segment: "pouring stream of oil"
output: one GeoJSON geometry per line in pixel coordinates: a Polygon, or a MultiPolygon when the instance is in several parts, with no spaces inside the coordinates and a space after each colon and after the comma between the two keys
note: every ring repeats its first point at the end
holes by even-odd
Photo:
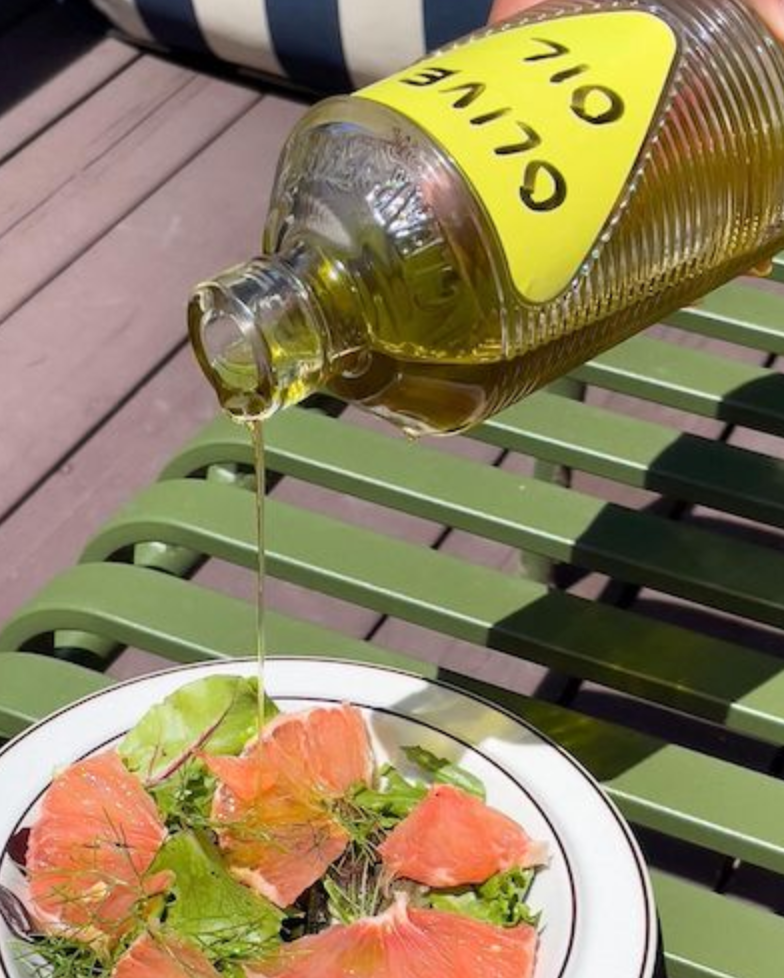
{"type": "Polygon", "coordinates": [[[255,419],[247,422],[251,437],[253,449],[253,458],[255,473],[255,516],[257,549],[255,611],[256,641],[256,654],[258,666],[258,696],[259,732],[263,728],[265,711],[265,699],[264,664],[266,649],[266,640],[264,628],[264,612],[265,548],[264,515],[265,476],[262,421],[255,419]]]}

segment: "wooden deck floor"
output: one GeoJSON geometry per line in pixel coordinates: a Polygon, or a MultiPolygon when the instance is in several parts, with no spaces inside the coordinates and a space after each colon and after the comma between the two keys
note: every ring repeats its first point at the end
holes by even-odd
{"type": "MultiPolygon", "coordinates": [[[[217,411],[213,396],[194,365],[185,337],[184,306],[190,288],[198,279],[245,257],[257,244],[279,148],[305,106],[291,97],[205,76],[71,24],[61,10],[44,5],[0,35],[0,580],[0,620],[4,619],[59,570],[73,564],[87,538],[113,510],[152,480],[167,458],[217,411]]],[[[457,658],[480,677],[499,679],[523,692],[558,683],[537,666],[500,657],[361,609],[274,582],[270,588],[270,603],[402,651],[414,649],[437,662],[457,658]]],[[[383,515],[370,506],[288,480],[276,490],[280,496],[517,573],[517,553],[412,517],[383,515]]],[[[576,593],[606,600],[623,599],[642,614],[665,618],[784,655],[782,633],[699,610],[655,592],[622,593],[602,576],[573,574],[568,584],[576,593]]],[[[576,484],[584,491],[637,507],[656,505],[658,498],[576,473],[576,484]]],[[[639,708],[616,694],[585,685],[575,703],[601,716],[639,708]]],[[[530,458],[499,456],[493,448],[460,439],[438,443],[441,450],[471,453],[520,471],[531,470],[530,458]]],[[[213,562],[199,572],[203,581],[236,594],[251,595],[247,575],[213,562]]],[[[709,749],[765,768],[773,753],[726,736],[709,749]]],[[[672,342],[715,348],[728,356],[764,360],[764,355],[665,329],[672,342]]],[[[703,421],[699,432],[751,447],[764,436],[723,429],[719,422],[703,421]]],[[[671,740],[673,716],[650,708],[637,711],[636,724],[643,729],[666,729],[671,740]]],[[[687,510],[682,517],[694,522],[721,519],[728,532],[759,533],[737,520],[700,510],[687,510]]],[[[113,668],[117,676],[157,665],[137,655],[122,657],[113,668]]],[[[715,733],[684,721],[680,740],[709,743],[715,733]]],[[[764,881],[738,879],[737,892],[765,899],[764,881]]],[[[686,425],[684,416],[656,408],[654,417],[677,428],[686,425]]],[[[713,877],[720,857],[707,857],[694,874],[713,877]]],[[[591,390],[592,402],[624,404],[621,396],[591,390]]],[[[762,542],[780,548],[781,536],[771,531],[762,542]]],[[[768,900],[781,911],[784,895],[776,891],[768,900]]],[[[648,410],[635,400],[627,408],[638,413],[648,410]]],[[[359,424],[376,424],[352,411],[359,424]]]]}

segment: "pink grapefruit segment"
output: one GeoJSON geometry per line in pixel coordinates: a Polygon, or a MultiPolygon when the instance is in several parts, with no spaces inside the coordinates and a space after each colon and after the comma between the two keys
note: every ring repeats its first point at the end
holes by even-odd
{"type": "Polygon", "coordinates": [[[374,767],[373,756],[362,715],[355,707],[344,705],[336,708],[318,707],[295,714],[281,714],[264,728],[260,741],[256,741],[239,757],[205,757],[206,763],[221,782],[213,800],[212,816],[219,825],[219,841],[233,875],[281,907],[286,907],[320,877],[345,848],[350,837],[331,811],[333,803],[346,795],[354,786],[371,783],[374,767]]]}
{"type": "Polygon", "coordinates": [[[38,923],[45,930],[66,933],[87,942],[117,939],[132,926],[146,898],[165,889],[172,879],[169,873],[148,874],[148,870],[167,833],[152,800],[135,777],[127,771],[116,751],[108,751],[73,764],[54,779],[43,798],[40,815],[29,835],[27,864],[31,909],[38,923]]]}
{"type": "Polygon", "coordinates": [[[531,839],[519,825],[502,813],[488,806],[478,798],[450,785],[435,785],[407,818],[400,822],[380,846],[379,852],[387,872],[394,877],[404,877],[434,888],[440,888],[482,883],[495,874],[517,867],[524,868],[542,864],[546,859],[546,845],[531,839]]]}
{"type": "Polygon", "coordinates": [[[274,958],[245,969],[249,978],[530,978],[533,972],[537,943],[536,929],[525,924],[505,929],[460,915],[433,910],[408,909],[404,898],[400,898],[391,908],[378,917],[364,919],[350,925],[335,925],[316,935],[303,938],[282,948],[274,958]]]}
{"type": "Polygon", "coordinates": [[[220,978],[219,973],[212,965],[200,950],[193,945],[172,936],[154,936],[146,932],[134,942],[125,954],[120,957],[112,973],[112,978],[220,978]]]}

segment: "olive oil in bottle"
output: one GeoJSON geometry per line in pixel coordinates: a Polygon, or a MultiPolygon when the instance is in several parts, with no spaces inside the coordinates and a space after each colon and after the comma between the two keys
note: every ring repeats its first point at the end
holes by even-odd
{"type": "Polygon", "coordinates": [[[295,129],[281,157],[261,256],[196,288],[189,312],[195,353],[227,410],[240,416],[265,417],[320,388],[387,418],[411,434],[453,432],[471,426],[619,341],[769,257],[784,244],[784,54],[758,17],[739,0],[552,0],[526,14],[461,40],[385,81],[313,107],[295,129]]]}

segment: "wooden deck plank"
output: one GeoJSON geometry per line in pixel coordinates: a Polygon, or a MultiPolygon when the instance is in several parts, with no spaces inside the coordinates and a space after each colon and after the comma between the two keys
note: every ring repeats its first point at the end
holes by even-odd
{"type": "Polygon", "coordinates": [[[122,652],[106,671],[107,675],[119,681],[127,680],[172,668],[172,662],[164,657],[138,649],[127,649],[122,652]]]}
{"type": "MultiPolygon", "coordinates": [[[[495,447],[465,436],[456,435],[447,437],[425,436],[419,439],[417,443],[450,454],[494,465],[503,453],[495,447]]],[[[388,422],[357,406],[349,405],[341,415],[341,419],[365,429],[377,432],[391,438],[398,438],[402,437],[399,431],[388,422]]]]}
{"type": "Polygon", "coordinates": [[[434,633],[425,628],[394,618],[387,618],[372,637],[374,643],[391,651],[402,653],[452,671],[526,695],[536,695],[551,675],[550,671],[535,663],[509,656],[444,635],[434,633]]]}
{"type": "Polygon", "coordinates": [[[0,34],[0,163],[139,57],[139,52],[131,46],[89,32],[62,7],[49,3],[0,34]]]}
{"type": "MultiPolygon", "coordinates": [[[[270,577],[265,583],[265,607],[299,619],[303,619],[338,631],[353,638],[362,639],[372,632],[381,618],[372,610],[313,591],[270,577]]],[[[250,603],[255,601],[255,577],[252,571],[221,561],[209,560],[193,577],[201,585],[250,603]]],[[[291,649],[271,648],[271,654],[286,654],[291,649]]]]}
{"type": "Polygon", "coordinates": [[[715,438],[720,434],[724,426],[722,422],[709,418],[698,416],[670,407],[643,400],[611,390],[590,385],[586,392],[586,403],[606,410],[615,411],[632,417],[657,423],[679,430],[708,438],[715,438]]]}
{"type": "Polygon", "coordinates": [[[151,57],[143,57],[50,127],[4,166],[0,198],[0,234],[5,235],[83,171],[88,169],[150,117],[157,109],[196,77],[188,70],[151,57]]]}
{"type": "Polygon", "coordinates": [[[271,495],[278,500],[327,515],[346,523],[376,530],[399,539],[425,546],[433,546],[443,531],[440,524],[399,511],[393,511],[385,507],[351,495],[333,491],[293,478],[284,478],[273,490],[271,495]]]}
{"type": "Polygon", "coordinates": [[[5,165],[0,190],[0,275],[5,283],[0,300],[0,320],[46,285],[50,280],[250,108],[260,96],[238,86],[193,75],[184,69],[147,57],[135,63],[57,125],[47,131],[5,165]]]}
{"type": "Polygon", "coordinates": [[[771,434],[760,432],[745,428],[737,428],[731,434],[728,440],[730,444],[766,455],[775,458],[784,458],[784,438],[771,434]]]}
{"type": "MultiPolygon", "coordinates": [[[[0,467],[5,474],[0,487],[0,514],[8,511],[127,396],[160,361],[185,341],[184,308],[189,290],[198,279],[244,257],[257,240],[277,156],[283,139],[302,110],[300,104],[268,97],[242,117],[221,139],[208,147],[0,328],[0,357],[5,379],[0,392],[0,467]],[[56,420],[47,428],[40,423],[43,410],[56,420]],[[237,186],[254,190],[238,195],[237,186]]],[[[190,125],[199,126],[199,110],[193,105],[190,125]]]]}
{"type": "Polygon", "coordinates": [[[165,462],[216,410],[212,392],[202,381],[190,350],[185,349],[163,368],[100,429],[62,465],[12,516],[0,524],[0,621],[6,619],[56,573],[75,563],[87,539],[122,504],[156,477],[165,462]]]}

